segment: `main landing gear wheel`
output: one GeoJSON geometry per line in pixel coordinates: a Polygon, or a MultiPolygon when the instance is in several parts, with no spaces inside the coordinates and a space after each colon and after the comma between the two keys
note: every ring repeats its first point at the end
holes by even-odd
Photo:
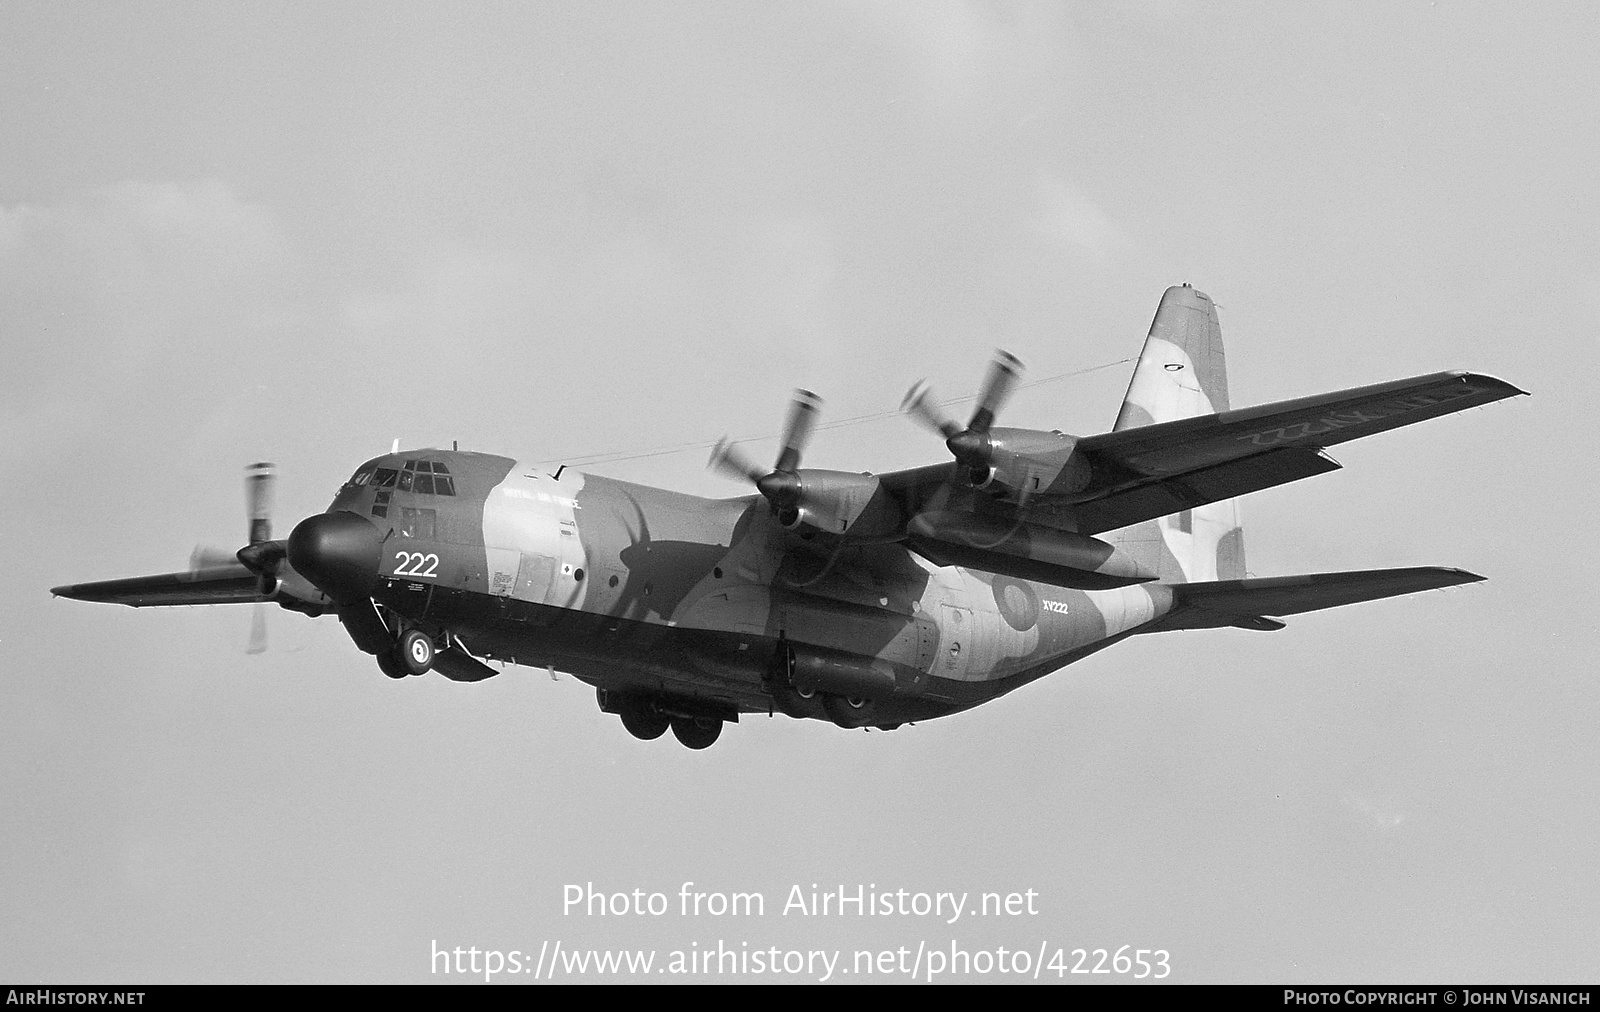
{"type": "Polygon", "coordinates": [[[412,629],[404,633],[400,638],[397,645],[398,662],[411,674],[420,675],[431,669],[435,654],[435,646],[430,637],[420,630],[412,629]]]}
{"type": "Polygon", "coordinates": [[[671,722],[672,731],[681,744],[691,749],[698,750],[710,747],[718,738],[724,722],[717,718],[693,717],[672,717],[671,722]]]}
{"type": "Polygon", "coordinates": [[[874,707],[871,699],[830,695],[825,696],[823,705],[826,713],[837,725],[847,728],[858,728],[871,723],[874,707]]]}
{"type": "Polygon", "coordinates": [[[631,701],[620,710],[619,716],[626,730],[635,737],[642,740],[653,740],[662,736],[668,728],[672,719],[658,711],[649,700],[637,699],[631,701]]]}

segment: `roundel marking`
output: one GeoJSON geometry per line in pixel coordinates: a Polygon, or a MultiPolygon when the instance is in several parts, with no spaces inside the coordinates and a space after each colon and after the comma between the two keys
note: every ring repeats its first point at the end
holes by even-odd
{"type": "Polygon", "coordinates": [[[1039,602],[1034,589],[1025,582],[1011,578],[996,576],[992,584],[993,595],[999,611],[1006,623],[1019,632],[1024,632],[1036,626],[1039,616],[1039,602]]]}

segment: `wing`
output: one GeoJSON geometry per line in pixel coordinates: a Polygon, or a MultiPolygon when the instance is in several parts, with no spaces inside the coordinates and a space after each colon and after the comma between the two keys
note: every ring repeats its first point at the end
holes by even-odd
{"type": "MultiPolygon", "coordinates": [[[[1078,439],[1075,452],[1089,462],[1091,478],[1086,486],[1068,493],[1049,488],[1033,493],[1025,509],[1027,520],[1091,536],[1336,469],[1340,466],[1323,451],[1325,447],[1525,393],[1498,378],[1466,372],[1446,372],[1253,407],[1135,427],[1078,439]]],[[[935,486],[947,484],[955,473],[951,465],[935,465],[882,476],[886,487],[897,490],[913,507],[935,497],[935,486]]]]}
{"type": "Polygon", "coordinates": [[[1283,623],[1273,618],[1484,580],[1484,577],[1463,570],[1438,567],[1421,567],[1317,574],[1172,585],[1177,600],[1171,613],[1152,627],[1150,631],[1209,628],[1231,626],[1267,630],[1282,628],[1283,623]]]}
{"type": "Polygon", "coordinates": [[[1143,426],[1085,438],[1077,445],[1107,479],[1092,500],[1072,504],[1079,532],[1094,534],[1333,470],[1339,466],[1322,448],[1525,393],[1497,378],[1465,372],[1447,372],[1215,414],[1143,426]],[[1120,481],[1111,476],[1119,469],[1125,473],[1120,481]]]}
{"type": "Polygon", "coordinates": [[[55,587],[51,592],[56,596],[87,601],[124,604],[135,607],[244,603],[268,600],[260,593],[259,577],[241,564],[227,565],[190,571],[55,587]]]}

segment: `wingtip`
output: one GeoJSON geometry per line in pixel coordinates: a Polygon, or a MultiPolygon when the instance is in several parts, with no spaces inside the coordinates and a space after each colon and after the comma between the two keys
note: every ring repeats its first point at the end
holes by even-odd
{"type": "Polygon", "coordinates": [[[1452,370],[1450,375],[1473,386],[1496,391],[1500,397],[1528,396],[1530,392],[1522,389],[1498,377],[1488,374],[1477,373],[1469,370],[1452,370]]]}
{"type": "Polygon", "coordinates": [[[1412,571],[1422,574],[1429,574],[1434,584],[1433,589],[1438,589],[1486,581],[1488,577],[1463,569],[1455,567],[1421,567],[1412,571]]]}
{"type": "Polygon", "coordinates": [[[86,591],[90,585],[84,584],[76,584],[72,585],[64,585],[51,588],[50,593],[53,598],[87,601],[95,600],[86,591]]]}

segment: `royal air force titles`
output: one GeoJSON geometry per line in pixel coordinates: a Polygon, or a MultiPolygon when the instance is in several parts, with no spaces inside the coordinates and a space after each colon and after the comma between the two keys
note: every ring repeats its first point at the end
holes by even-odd
{"type": "Polygon", "coordinates": [[[592,883],[563,885],[563,915],[601,917],[641,917],[734,918],[777,916],[802,918],[869,917],[938,918],[952,925],[964,917],[1022,917],[1039,915],[1039,893],[1031,888],[1008,892],[925,891],[880,888],[874,883],[830,886],[793,884],[780,902],[769,902],[766,894],[759,891],[721,891],[704,888],[688,880],[673,894],[636,888],[630,891],[604,891],[592,883]]]}

